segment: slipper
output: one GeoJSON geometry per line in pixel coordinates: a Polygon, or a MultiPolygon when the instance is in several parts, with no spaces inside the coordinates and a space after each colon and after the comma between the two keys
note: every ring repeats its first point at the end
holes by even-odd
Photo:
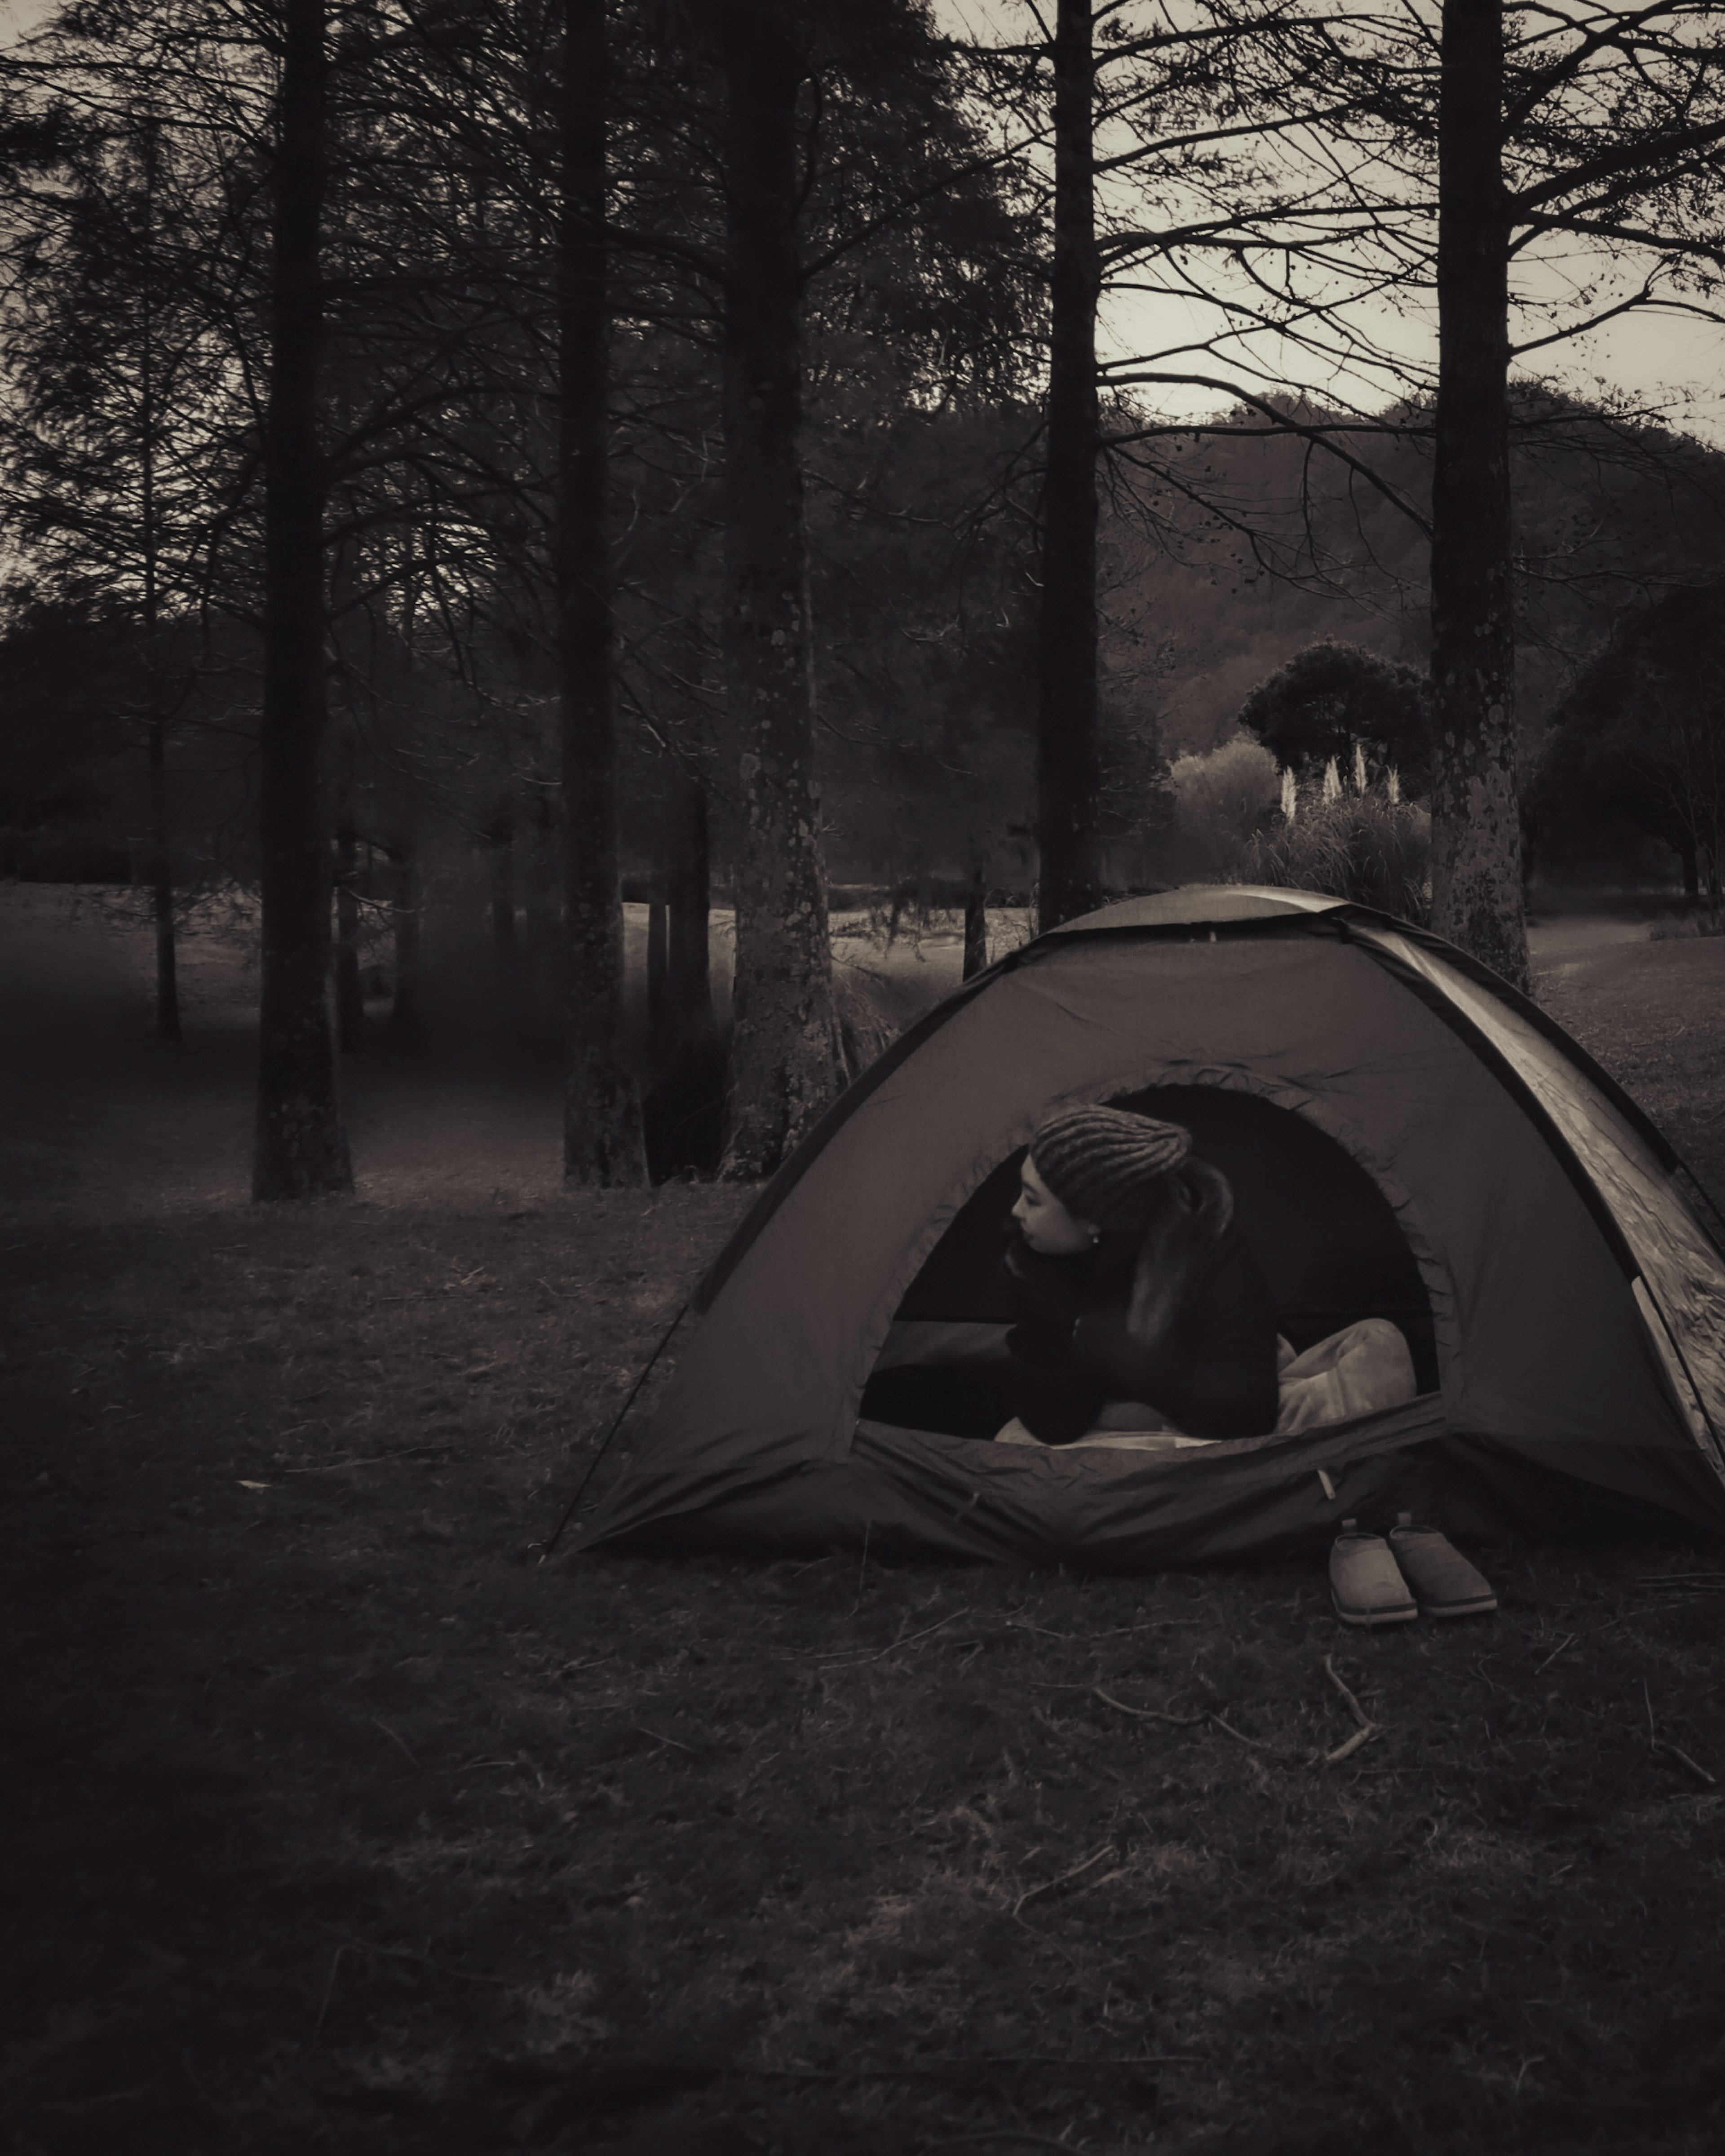
{"type": "Polygon", "coordinates": [[[1411,1513],[1401,1512],[1389,1537],[1389,1547],[1423,1614],[1437,1619],[1493,1613],[1498,1606],[1496,1594],[1476,1568],[1437,1529],[1415,1526],[1411,1513]]]}
{"type": "Polygon", "coordinates": [[[1334,1612],[1343,1624],[1373,1628],[1412,1621],[1420,1613],[1384,1537],[1359,1531],[1355,1519],[1345,1519],[1328,1558],[1331,1595],[1334,1612]]]}

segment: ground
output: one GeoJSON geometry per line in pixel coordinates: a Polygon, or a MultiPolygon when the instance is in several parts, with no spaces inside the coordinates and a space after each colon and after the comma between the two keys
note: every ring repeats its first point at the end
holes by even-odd
{"type": "MultiPolygon", "coordinates": [[[[143,1037],[124,938],[31,934],[12,907],[3,1095],[7,1561],[0,1601],[12,1759],[0,1784],[7,1976],[0,2108],[18,2156],[567,2149],[881,2156],[945,2148],[1204,2152],[1710,2150],[1725,2136],[1716,1942],[1725,1924],[1725,1695],[1718,1683],[1721,1553],[1674,1548],[1482,1553],[1503,1602],[1497,1619],[1363,1639],[1333,1623],[1320,1571],[1297,1564],[1129,1579],[858,1563],[541,1561],[542,1548],[636,1369],[751,1194],[706,1184],[571,1196],[557,1183],[555,1093],[479,1065],[428,1069],[376,1047],[350,1072],[359,1197],[292,1209],[244,1203],[249,1050],[218,939],[192,952],[187,1041],[173,1050],[143,1037]],[[1356,1723],[1345,1685],[1377,1733],[1333,1763],[1356,1723]]],[[[1647,942],[1637,927],[1562,920],[1535,939],[1542,996],[1725,1193],[1725,940],[1647,942]]]]}

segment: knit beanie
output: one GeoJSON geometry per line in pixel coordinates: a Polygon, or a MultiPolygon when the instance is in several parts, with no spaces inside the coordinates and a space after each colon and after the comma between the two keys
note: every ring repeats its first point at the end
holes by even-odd
{"type": "Polygon", "coordinates": [[[1183,1126],[1103,1106],[1086,1106],[1059,1113],[1040,1126],[1030,1142],[1029,1154],[1039,1176],[1070,1213],[1106,1230],[1125,1230],[1145,1226],[1153,1213],[1160,1182],[1183,1163],[1191,1151],[1191,1134],[1183,1126]]]}

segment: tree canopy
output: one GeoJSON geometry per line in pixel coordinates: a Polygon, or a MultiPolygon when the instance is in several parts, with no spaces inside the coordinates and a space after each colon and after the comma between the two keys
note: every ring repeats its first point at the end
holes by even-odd
{"type": "Polygon", "coordinates": [[[1692,898],[1703,882],[1712,904],[1719,903],[1725,860],[1725,578],[1716,578],[1628,611],[1559,706],[1532,797],[1536,814],[1558,834],[1584,818],[1626,820],[1670,847],[1678,858],[1692,898]]]}
{"type": "Polygon", "coordinates": [[[1240,708],[1240,724],[1273,752],[1281,766],[1304,772],[1330,759],[1349,764],[1358,747],[1373,778],[1394,768],[1409,793],[1423,794],[1430,771],[1430,707],[1426,681],[1414,670],[1354,644],[1323,641],[1304,648],[1251,692],[1240,708]]]}

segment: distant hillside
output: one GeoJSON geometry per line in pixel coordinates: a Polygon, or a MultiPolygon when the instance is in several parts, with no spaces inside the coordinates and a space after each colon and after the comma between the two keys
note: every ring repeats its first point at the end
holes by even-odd
{"type": "MultiPolygon", "coordinates": [[[[1132,543],[1117,535],[1116,552],[1133,554],[1134,571],[1105,597],[1108,610],[1154,626],[1162,638],[1161,734],[1167,755],[1208,749],[1228,737],[1246,693],[1303,646],[1326,639],[1346,639],[1415,666],[1427,663],[1426,543],[1415,522],[1358,474],[1296,439],[1210,438],[1179,455],[1167,481],[1134,472],[1136,500],[1110,512],[1113,526],[1132,527],[1132,543]],[[1220,516],[1203,516],[1183,490],[1220,503],[1220,516]],[[1142,535],[1151,521],[1159,528],[1159,543],[1142,535]]],[[[1576,672],[1604,641],[1620,608],[1672,584],[1692,583],[1725,567],[1725,454],[1690,440],[1530,390],[1522,400],[1515,463],[1517,537],[1522,553],[1520,694],[1524,728],[1536,738],[1576,672]]],[[[1430,498],[1429,446],[1423,439],[1358,432],[1343,445],[1423,514],[1430,498]]]]}

